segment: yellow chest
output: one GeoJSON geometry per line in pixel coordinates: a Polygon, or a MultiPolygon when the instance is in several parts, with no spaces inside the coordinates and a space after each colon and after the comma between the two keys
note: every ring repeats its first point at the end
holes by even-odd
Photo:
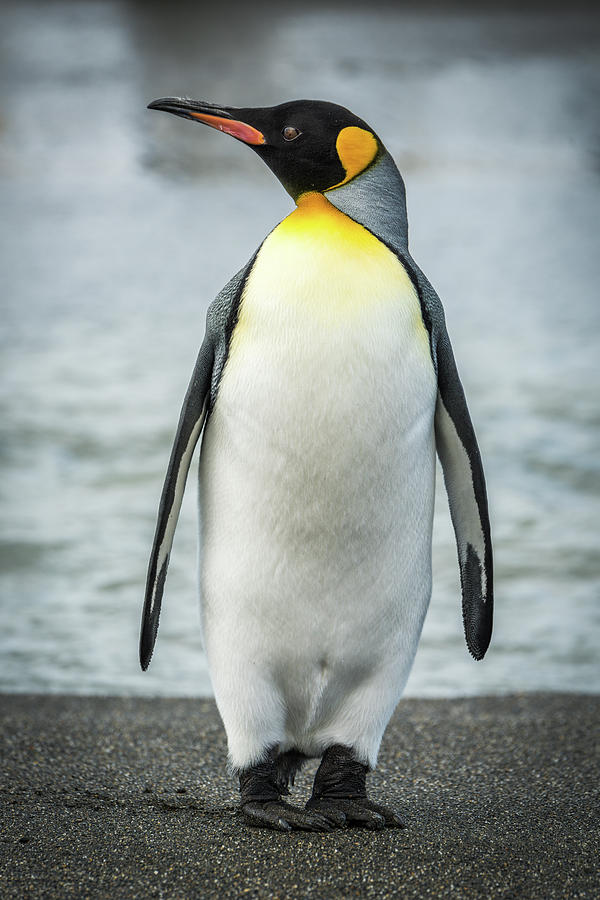
{"type": "Polygon", "coordinates": [[[244,291],[231,349],[234,354],[236,345],[258,328],[301,332],[317,328],[337,332],[359,328],[374,318],[390,316],[390,326],[399,314],[412,340],[428,344],[428,338],[421,316],[420,306],[413,284],[401,263],[389,249],[368,231],[335,208],[321,193],[310,193],[301,198],[298,206],[267,238],[262,246],[244,291]]]}

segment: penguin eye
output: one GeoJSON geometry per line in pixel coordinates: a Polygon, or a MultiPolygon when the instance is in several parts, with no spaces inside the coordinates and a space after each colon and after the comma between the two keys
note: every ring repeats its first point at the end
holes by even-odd
{"type": "Polygon", "coordinates": [[[302,132],[296,128],[292,126],[287,126],[283,128],[282,133],[284,140],[288,141],[292,141],[298,137],[302,132]]]}

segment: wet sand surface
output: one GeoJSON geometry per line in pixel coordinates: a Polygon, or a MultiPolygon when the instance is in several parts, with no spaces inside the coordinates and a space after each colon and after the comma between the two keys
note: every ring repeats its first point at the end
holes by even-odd
{"type": "MultiPolygon", "coordinates": [[[[371,775],[372,797],[396,806],[408,827],[376,833],[355,829],[323,834],[282,834],[247,827],[238,813],[236,783],[227,773],[225,737],[213,701],[14,695],[0,697],[3,754],[1,795],[0,892],[3,898],[43,898],[346,897],[589,898],[598,897],[600,755],[598,751],[599,697],[567,694],[528,694],[489,698],[403,701],[388,728],[376,772],[371,775]]],[[[316,766],[308,765],[293,793],[297,802],[306,798],[316,766]]]]}

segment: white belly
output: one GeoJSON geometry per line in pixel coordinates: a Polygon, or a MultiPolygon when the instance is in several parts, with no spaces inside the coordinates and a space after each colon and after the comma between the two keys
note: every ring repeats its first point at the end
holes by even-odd
{"type": "Polygon", "coordinates": [[[243,765],[272,742],[318,754],[328,742],[349,743],[373,763],[384,727],[400,695],[413,660],[431,590],[431,535],[435,464],[433,429],[436,383],[415,289],[396,258],[371,236],[358,242],[350,261],[341,266],[340,240],[347,248],[348,234],[337,234],[329,221],[316,242],[314,216],[308,238],[297,229],[290,240],[283,223],[265,242],[245,291],[226,366],[203,441],[200,471],[201,491],[203,627],[215,693],[226,725],[233,765],[243,765]]]}

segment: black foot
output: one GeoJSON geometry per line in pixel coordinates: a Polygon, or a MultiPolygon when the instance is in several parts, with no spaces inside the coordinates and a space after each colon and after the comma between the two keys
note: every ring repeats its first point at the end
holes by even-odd
{"type": "Polygon", "coordinates": [[[330,817],[336,811],[344,815],[348,825],[360,826],[375,830],[387,827],[404,827],[404,823],[394,811],[369,800],[366,793],[366,775],[369,768],[355,759],[350,749],[341,745],[334,745],[326,751],[316,775],[311,799],[306,803],[306,809],[324,816],[330,817]]]}
{"type": "Polygon", "coordinates": [[[347,825],[363,827],[374,830],[380,830],[386,827],[405,827],[404,823],[396,813],[388,807],[374,803],[366,798],[346,799],[342,798],[320,799],[310,799],[306,805],[306,809],[316,812],[324,816],[332,816],[336,811],[344,816],[347,825]]]}
{"type": "Polygon", "coordinates": [[[284,831],[295,829],[311,831],[327,831],[345,824],[345,816],[337,810],[325,813],[297,808],[283,801],[280,795],[289,793],[288,780],[293,784],[293,777],[304,758],[295,752],[278,756],[275,750],[270,750],[264,761],[241,772],[239,777],[243,813],[247,821],[252,824],[284,831]]]}
{"type": "Polygon", "coordinates": [[[326,832],[345,822],[345,818],[340,819],[340,813],[334,810],[330,813],[322,813],[316,810],[305,810],[299,809],[286,802],[280,801],[253,801],[242,803],[242,811],[247,821],[251,824],[270,828],[281,831],[302,830],[316,832],[326,832]]]}

